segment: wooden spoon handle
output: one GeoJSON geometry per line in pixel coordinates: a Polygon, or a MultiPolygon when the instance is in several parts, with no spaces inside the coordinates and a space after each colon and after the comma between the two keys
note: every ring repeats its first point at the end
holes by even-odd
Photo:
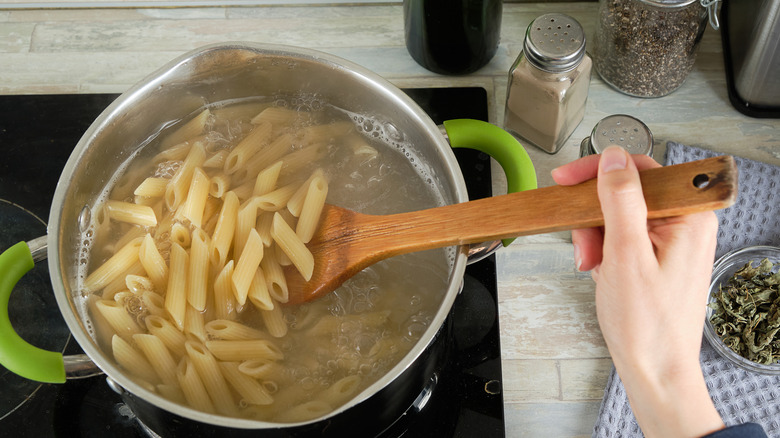
{"type": "MultiPolygon", "coordinates": [[[[475,243],[520,236],[604,225],[595,179],[573,186],[554,186],[504,195],[420,211],[384,216],[372,216],[370,222],[372,244],[385,256],[451,245],[475,243]]],[[[724,208],[732,204],[737,196],[737,168],[732,156],[722,156],[682,164],[645,170],[639,173],[650,219],[669,217],[724,208]]]]}

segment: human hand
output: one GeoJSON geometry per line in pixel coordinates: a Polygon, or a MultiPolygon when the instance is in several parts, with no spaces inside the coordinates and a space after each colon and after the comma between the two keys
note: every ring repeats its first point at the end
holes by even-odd
{"type": "Polygon", "coordinates": [[[705,305],[716,244],[717,219],[714,213],[708,212],[672,218],[648,220],[638,170],[661,166],[645,155],[631,156],[621,147],[610,147],[600,155],[592,155],[553,170],[552,177],[558,184],[571,185],[596,177],[599,197],[604,218],[604,227],[572,231],[572,237],[578,269],[591,271],[596,287],[597,317],[609,351],[625,387],[638,422],[647,436],[700,436],[725,427],[708,394],[699,362],[699,354],[705,315],[705,305]]]}

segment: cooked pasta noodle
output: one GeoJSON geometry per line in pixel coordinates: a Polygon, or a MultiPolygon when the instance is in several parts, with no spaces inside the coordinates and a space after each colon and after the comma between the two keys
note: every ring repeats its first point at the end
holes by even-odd
{"type": "Polygon", "coordinates": [[[263,386],[258,381],[239,371],[239,364],[236,362],[220,362],[219,364],[225,378],[241,396],[244,402],[257,405],[267,405],[272,403],[273,399],[263,386]]]}
{"type": "Polygon", "coordinates": [[[132,337],[134,343],[143,353],[153,369],[164,384],[175,385],[177,381],[176,372],[176,363],[173,357],[160,339],[154,335],[148,334],[137,334],[132,337]]]}
{"type": "Polygon", "coordinates": [[[102,288],[115,279],[123,272],[132,266],[139,259],[139,250],[142,241],[139,237],[138,239],[134,239],[124,246],[105,262],[91,273],[84,281],[81,288],[87,293],[96,291],[102,288]]]}
{"type": "Polygon", "coordinates": [[[227,193],[221,210],[219,214],[216,226],[209,247],[209,251],[211,262],[216,268],[220,269],[225,265],[233,239],[233,234],[235,231],[236,220],[239,206],[238,198],[233,191],[227,193]]]}
{"type": "Polygon", "coordinates": [[[158,198],[163,196],[167,185],[169,181],[165,178],[155,177],[147,177],[135,190],[133,195],[149,198],[158,198]]]}
{"type": "Polygon", "coordinates": [[[278,422],[303,421],[327,414],[366,388],[403,356],[413,343],[406,339],[409,321],[425,320],[428,309],[413,303],[412,295],[440,289],[437,282],[423,280],[421,287],[403,284],[383,294],[373,286],[383,274],[370,270],[355,281],[360,290],[335,293],[333,302],[325,299],[299,306],[287,306],[290,296],[284,267],[293,265],[304,278],[311,278],[314,260],[306,244],[315,234],[325,202],[346,202],[349,209],[365,204],[382,206],[388,196],[407,200],[406,174],[398,173],[399,190],[376,191],[386,174],[395,177],[400,161],[379,165],[387,157],[369,133],[370,126],[349,115],[331,116],[330,109],[304,110],[278,106],[273,102],[248,102],[201,110],[191,120],[164,131],[150,153],[140,152],[142,163],[131,163],[114,188],[107,188],[108,199],[93,210],[95,240],[89,255],[94,260],[81,284],[97,341],[142,386],[170,400],[209,413],[278,422]]]}
{"type": "Polygon", "coordinates": [[[168,277],[168,267],[164,259],[157,248],[153,238],[148,232],[142,242],[139,248],[139,257],[141,264],[157,291],[162,292],[167,285],[168,277]]]}
{"type": "Polygon", "coordinates": [[[199,311],[204,311],[206,306],[208,291],[209,268],[210,264],[208,248],[210,239],[208,235],[205,231],[196,228],[193,233],[190,251],[190,260],[188,275],[188,285],[187,302],[194,308],[199,311]]]}
{"type": "Polygon", "coordinates": [[[235,321],[227,320],[212,320],[205,325],[205,328],[208,334],[212,339],[235,340],[264,339],[267,336],[261,331],[235,321]]]}
{"type": "Polygon", "coordinates": [[[216,411],[202,380],[189,357],[184,357],[180,362],[177,368],[177,378],[185,398],[188,404],[196,409],[209,413],[215,413],[216,411]]]}
{"type": "Polygon", "coordinates": [[[187,282],[189,259],[189,255],[182,247],[174,242],[171,247],[171,262],[169,278],[164,304],[165,308],[175,324],[181,329],[183,329],[187,300],[187,282]]]}
{"type": "Polygon", "coordinates": [[[263,244],[261,238],[253,227],[250,231],[245,244],[237,263],[231,278],[234,292],[239,305],[245,305],[251,284],[255,278],[255,274],[263,257],[263,244]]]}
{"type": "Polygon", "coordinates": [[[314,266],[314,262],[312,254],[301,240],[284,220],[279,213],[275,213],[271,230],[272,237],[279,247],[290,259],[305,280],[311,279],[314,266]]]}
{"type": "Polygon", "coordinates": [[[210,180],[204,171],[200,168],[196,168],[193,173],[186,200],[181,208],[181,215],[185,218],[189,220],[192,225],[199,228],[202,226],[203,214],[209,193],[210,185],[210,180]]]}
{"type": "Polygon", "coordinates": [[[198,373],[209,396],[213,402],[218,413],[235,416],[237,413],[237,406],[223,376],[216,359],[203,344],[196,342],[189,341],[184,344],[188,356],[198,373]]]}

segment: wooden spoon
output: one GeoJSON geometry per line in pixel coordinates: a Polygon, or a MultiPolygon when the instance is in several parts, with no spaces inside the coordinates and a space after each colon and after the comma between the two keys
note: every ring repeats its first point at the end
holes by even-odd
{"type": "MultiPolygon", "coordinates": [[[[331,292],[356,273],[376,262],[395,255],[447,246],[469,244],[527,235],[599,226],[604,224],[594,179],[575,186],[553,186],[418,211],[387,215],[366,215],[332,205],[325,205],[318,229],[308,246],[314,256],[314,272],[308,282],[291,266],[287,271],[290,305],[312,300],[331,292]]],[[[646,170],[640,173],[649,219],[670,217],[728,207],[735,201],[737,193],[737,170],[733,157],[722,156],[698,161],[646,170]]]]}

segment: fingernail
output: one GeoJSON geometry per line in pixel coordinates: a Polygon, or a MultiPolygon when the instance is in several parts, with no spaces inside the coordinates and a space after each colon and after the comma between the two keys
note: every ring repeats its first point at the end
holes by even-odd
{"type": "Polygon", "coordinates": [[[612,171],[625,169],[627,165],[627,159],[628,159],[626,151],[622,148],[618,146],[610,146],[602,152],[600,167],[602,173],[607,173],[612,171]]]}
{"type": "Polygon", "coordinates": [[[577,271],[581,271],[582,260],[581,257],[581,252],[579,246],[575,244],[574,246],[573,244],[574,252],[574,256],[575,264],[577,271]]]}

